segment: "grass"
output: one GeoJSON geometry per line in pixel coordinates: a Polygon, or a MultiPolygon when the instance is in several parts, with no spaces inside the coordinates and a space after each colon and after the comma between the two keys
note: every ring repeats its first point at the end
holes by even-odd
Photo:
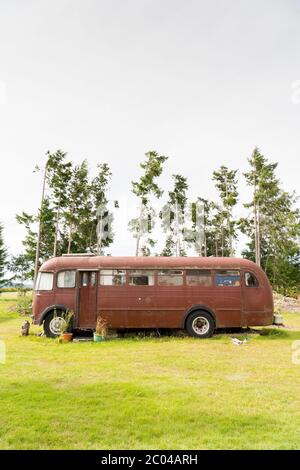
{"type": "Polygon", "coordinates": [[[0,305],[0,339],[5,342],[7,354],[6,364],[0,364],[0,449],[236,449],[300,449],[300,365],[292,364],[292,342],[300,339],[300,314],[286,315],[285,319],[293,329],[273,330],[266,336],[249,335],[249,342],[242,346],[233,345],[229,335],[219,335],[207,340],[174,337],[115,339],[102,343],[81,343],[67,344],[34,335],[40,327],[32,327],[30,337],[20,337],[20,329],[23,319],[9,311],[15,300],[1,296],[0,305]]]}

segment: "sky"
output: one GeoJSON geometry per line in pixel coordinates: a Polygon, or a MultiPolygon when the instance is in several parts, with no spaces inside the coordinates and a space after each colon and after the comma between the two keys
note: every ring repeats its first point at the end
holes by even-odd
{"type": "MultiPolygon", "coordinates": [[[[117,231],[114,246],[109,249],[112,254],[134,255],[135,243],[127,229],[127,218],[135,212],[136,202],[130,195],[130,182],[140,176],[139,164],[148,150],[155,150],[169,157],[160,181],[166,191],[171,188],[171,174],[180,173],[188,178],[190,198],[199,196],[216,199],[216,192],[211,181],[212,172],[222,165],[239,170],[240,176],[247,168],[247,160],[256,145],[272,161],[279,162],[278,172],[284,188],[289,191],[299,189],[300,120],[300,0],[129,0],[0,0],[0,220],[4,225],[5,240],[10,252],[15,254],[21,252],[24,229],[15,221],[15,214],[23,211],[36,213],[40,202],[41,176],[33,171],[36,164],[43,165],[46,151],[65,150],[71,160],[78,163],[86,158],[92,173],[99,162],[108,162],[114,175],[110,187],[110,198],[119,200],[120,204],[115,224],[117,231]]],[[[249,191],[244,182],[241,186],[241,202],[249,200],[249,191]]]]}

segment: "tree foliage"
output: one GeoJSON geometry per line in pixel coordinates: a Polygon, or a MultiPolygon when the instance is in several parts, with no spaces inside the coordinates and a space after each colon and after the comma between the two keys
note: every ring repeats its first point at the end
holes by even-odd
{"type": "Polygon", "coordinates": [[[106,163],[98,164],[96,176],[91,178],[86,159],[77,165],[67,160],[67,153],[59,150],[54,153],[47,152],[46,157],[46,193],[41,206],[37,214],[30,214],[23,212],[16,216],[17,222],[24,226],[26,233],[23,243],[26,257],[29,263],[29,272],[33,275],[35,257],[38,235],[38,224],[41,223],[40,248],[39,262],[41,263],[53,256],[59,256],[65,253],[97,252],[99,239],[97,228],[99,217],[105,220],[102,232],[102,241],[101,246],[108,247],[113,240],[113,234],[111,228],[112,218],[107,209],[103,214],[103,203],[106,208],[108,201],[107,193],[108,185],[111,174],[109,167],[106,163]],[[99,210],[102,203],[102,216],[99,210]]]}
{"type": "Polygon", "coordinates": [[[296,207],[297,198],[295,193],[289,193],[283,190],[279,180],[276,175],[277,163],[269,163],[256,147],[249,161],[250,168],[245,177],[248,185],[252,188],[253,196],[249,203],[243,205],[250,210],[249,216],[240,220],[240,230],[250,239],[243,253],[244,256],[255,261],[256,257],[255,249],[258,242],[260,253],[261,265],[267,274],[274,288],[284,294],[296,292],[300,287],[300,211],[296,207]]]}
{"type": "Polygon", "coordinates": [[[168,193],[169,197],[167,202],[160,214],[162,221],[162,227],[163,231],[166,235],[166,239],[165,246],[161,254],[163,256],[185,256],[186,254],[185,246],[186,238],[185,233],[187,229],[185,223],[186,223],[185,216],[187,201],[187,191],[188,189],[187,178],[179,174],[172,175],[173,181],[173,189],[168,193]]]}
{"type": "Polygon", "coordinates": [[[136,240],[136,256],[143,255],[149,255],[156,242],[150,237],[154,226],[155,211],[151,204],[151,197],[159,198],[163,195],[163,190],[159,186],[156,179],[162,174],[164,162],[169,158],[154,151],[150,151],[145,154],[146,158],[144,162],[140,164],[140,166],[144,172],[138,181],[132,182],[132,191],[139,199],[139,213],[137,217],[130,220],[128,225],[131,232],[136,240]]]}

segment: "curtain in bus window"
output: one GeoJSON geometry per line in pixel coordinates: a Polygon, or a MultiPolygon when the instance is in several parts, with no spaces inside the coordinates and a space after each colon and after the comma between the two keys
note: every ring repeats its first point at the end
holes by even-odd
{"type": "Polygon", "coordinates": [[[217,287],[218,286],[240,286],[240,272],[236,270],[223,270],[217,272],[215,278],[217,287]]]}
{"type": "Polygon", "coordinates": [[[158,272],[158,285],[163,286],[182,286],[183,284],[183,271],[181,270],[162,270],[158,272]]]}
{"type": "Polygon", "coordinates": [[[57,284],[58,287],[61,288],[71,288],[75,287],[75,282],[76,272],[74,271],[64,271],[58,273],[57,284]]]}
{"type": "Polygon", "coordinates": [[[186,273],[186,284],[189,286],[200,286],[198,285],[206,286],[210,286],[212,285],[212,281],[211,272],[208,270],[187,270],[186,273]]]}
{"type": "Polygon", "coordinates": [[[129,271],[129,285],[134,285],[138,286],[144,285],[153,286],[154,284],[154,271],[146,270],[131,270],[133,271],[129,271]]]}
{"type": "Polygon", "coordinates": [[[38,277],[36,285],[36,290],[52,290],[53,286],[53,273],[40,272],[38,275],[38,277]]]}

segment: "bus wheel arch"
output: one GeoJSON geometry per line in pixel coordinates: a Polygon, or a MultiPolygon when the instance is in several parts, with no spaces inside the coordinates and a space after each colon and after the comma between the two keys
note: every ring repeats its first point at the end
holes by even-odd
{"type": "MultiPolygon", "coordinates": [[[[49,308],[44,312],[40,322],[43,326],[44,334],[48,337],[55,338],[61,335],[61,329],[65,326],[64,313],[66,313],[68,309],[64,306],[56,306],[49,308]]],[[[67,331],[72,331],[72,326],[71,324],[67,331]]]]}
{"type": "Polygon", "coordinates": [[[184,329],[187,331],[190,336],[201,338],[207,338],[211,337],[214,333],[216,328],[216,320],[214,315],[209,309],[203,308],[194,308],[190,310],[185,317],[184,325],[184,329]]]}

